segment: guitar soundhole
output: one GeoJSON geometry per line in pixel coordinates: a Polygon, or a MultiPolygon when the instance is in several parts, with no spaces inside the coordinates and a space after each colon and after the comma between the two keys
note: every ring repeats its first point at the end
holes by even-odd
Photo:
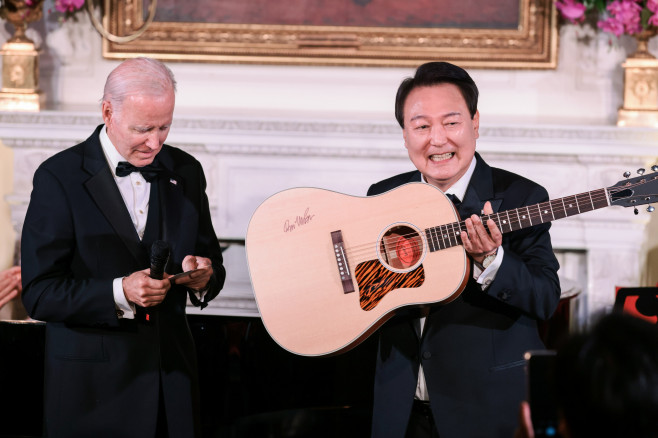
{"type": "Polygon", "coordinates": [[[417,265],[421,258],[423,253],[423,243],[422,239],[417,231],[410,227],[405,225],[400,225],[391,228],[383,234],[379,247],[381,260],[393,269],[406,270],[417,265]]]}

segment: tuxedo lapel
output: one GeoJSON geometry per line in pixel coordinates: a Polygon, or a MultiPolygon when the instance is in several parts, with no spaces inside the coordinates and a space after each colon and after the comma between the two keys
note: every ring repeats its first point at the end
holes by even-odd
{"type": "Polygon", "coordinates": [[[85,143],[84,151],[83,168],[92,176],[85,182],[85,186],[99,209],[107,219],[119,237],[133,256],[138,261],[143,260],[145,253],[121,195],[103,153],[98,136],[99,128],[85,143]]]}

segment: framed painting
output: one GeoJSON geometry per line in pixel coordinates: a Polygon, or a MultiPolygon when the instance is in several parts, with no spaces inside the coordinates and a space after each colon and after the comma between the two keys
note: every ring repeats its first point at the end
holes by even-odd
{"type": "Polygon", "coordinates": [[[103,41],[103,55],[107,58],[124,58],[146,55],[170,61],[361,66],[416,66],[429,60],[445,60],[470,68],[555,68],[557,61],[557,14],[552,0],[417,0],[410,2],[395,0],[287,0],[283,2],[259,0],[158,0],[149,18],[149,0],[133,0],[115,1],[105,0],[104,25],[113,35],[124,36],[139,32],[139,37],[129,42],[103,41]]]}

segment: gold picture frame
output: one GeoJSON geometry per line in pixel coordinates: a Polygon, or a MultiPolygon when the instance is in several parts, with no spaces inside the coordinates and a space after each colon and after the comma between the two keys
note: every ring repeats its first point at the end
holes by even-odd
{"type": "MultiPolygon", "coordinates": [[[[435,60],[449,61],[468,68],[524,69],[556,69],[558,39],[557,14],[552,0],[517,0],[519,8],[517,23],[512,28],[434,27],[391,27],[246,24],[158,21],[157,15],[140,37],[128,43],[118,43],[103,39],[103,57],[111,59],[122,59],[138,56],[149,56],[168,61],[268,64],[401,67],[416,66],[424,62],[435,60]]],[[[143,27],[148,0],[105,0],[104,25],[111,33],[118,36],[127,35],[143,27]]],[[[268,2],[279,8],[287,2],[268,2]]],[[[481,0],[491,7],[491,0],[481,0]]]]}

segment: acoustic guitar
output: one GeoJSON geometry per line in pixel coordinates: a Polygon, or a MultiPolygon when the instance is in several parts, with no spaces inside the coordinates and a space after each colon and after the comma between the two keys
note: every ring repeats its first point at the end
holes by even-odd
{"type": "MultiPolygon", "coordinates": [[[[338,354],[355,347],[404,306],[424,306],[449,302],[457,297],[466,285],[470,271],[469,261],[459,235],[466,230],[450,200],[438,189],[426,183],[409,183],[378,196],[357,197],[317,188],[294,188],[277,193],[266,200],[257,208],[250,221],[246,237],[247,260],[256,302],[265,327],[274,340],[285,349],[298,355],[315,356],[338,354]]],[[[502,212],[482,216],[483,223],[491,217],[504,233],[614,205],[632,207],[658,201],[658,173],[654,173],[620,181],[613,186],[502,212]]]]}

